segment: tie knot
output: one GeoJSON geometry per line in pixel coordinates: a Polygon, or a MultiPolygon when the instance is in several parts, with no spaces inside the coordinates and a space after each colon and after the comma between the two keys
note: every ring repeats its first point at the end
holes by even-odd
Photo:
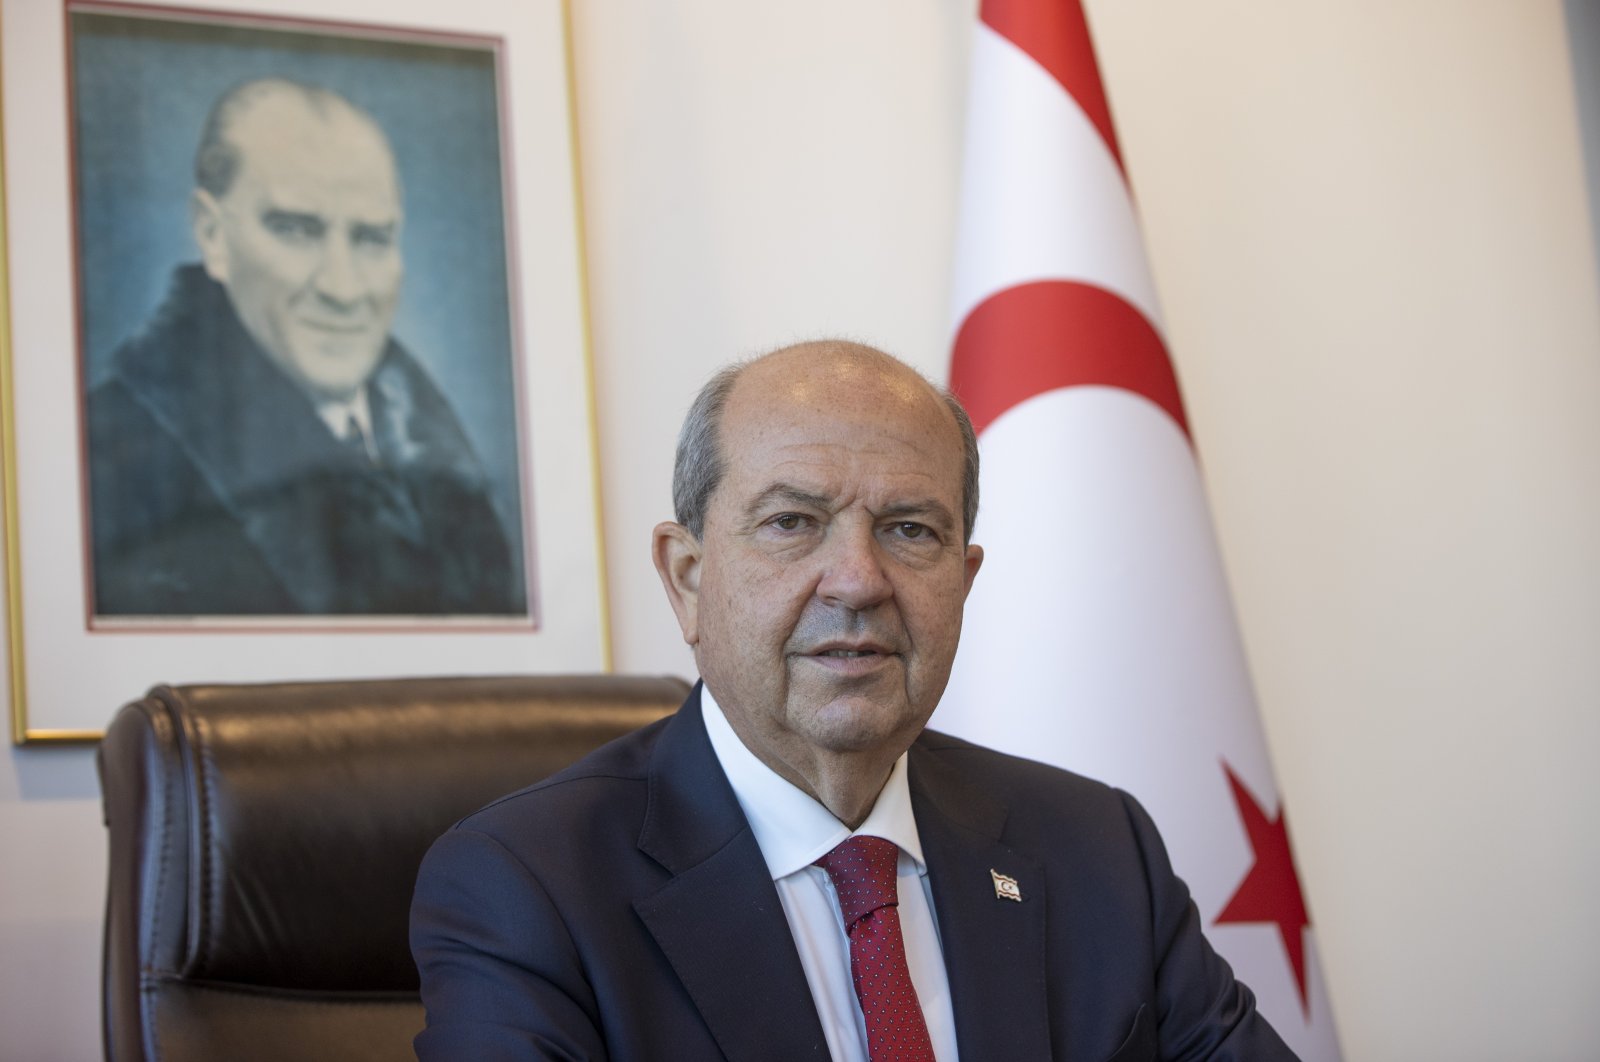
{"type": "Polygon", "coordinates": [[[897,904],[896,875],[899,849],[897,845],[886,839],[868,836],[857,836],[848,839],[817,860],[816,864],[827,872],[835,887],[847,930],[852,930],[859,920],[877,910],[897,904]]]}
{"type": "Polygon", "coordinates": [[[366,434],[356,416],[352,413],[347,420],[343,434],[340,438],[340,444],[347,450],[363,462],[371,462],[371,452],[368,446],[366,434]]]}

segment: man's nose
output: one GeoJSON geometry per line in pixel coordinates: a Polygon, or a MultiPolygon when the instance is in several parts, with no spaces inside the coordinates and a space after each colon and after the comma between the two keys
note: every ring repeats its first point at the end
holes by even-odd
{"type": "Polygon", "coordinates": [[[881,544],[871,529],[836,527],[824,552],[825,568],[817,589],[817,595],[824,603],[843,606],[858,611],[864,611],[892,596],[893,588],[884,566],[885,558],[881,544]]]}
{"type": "Polygon", "coordinates": [[[328,301],[341,304],[351,304],[360,299],[366,292],[366,282],[349,240],[341,235],[336,235],[325,242],[323,254],[313,279],[317,293],[328,301]]]}

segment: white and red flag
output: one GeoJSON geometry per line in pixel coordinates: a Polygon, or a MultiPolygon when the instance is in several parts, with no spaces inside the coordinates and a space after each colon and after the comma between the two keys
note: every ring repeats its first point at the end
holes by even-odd
{"type": "Polygon", "coordinates": [[[968,603],[961,649],[935,726],[1004,750],[1054,763],[1130,790],[1148,807],[1192,891],[1211,941],[1256,993],[1261,1010],[1306,1062],[1340,1058],[1331,1014],[1197,465],[1126,178],[1079,0],[983,0],[974,46],[954,290],[956,322],[950,384],[975,420],[982,453],[982,507],[975,537],[988,554],[968,603]]]}

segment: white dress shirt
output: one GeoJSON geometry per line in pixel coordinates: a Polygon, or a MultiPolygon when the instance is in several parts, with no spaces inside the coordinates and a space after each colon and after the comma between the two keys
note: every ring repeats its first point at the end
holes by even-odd
{"type": "Polygon", "coordinates": [[[866,820],[853,833],[821,804],[767,767],[739,740],[708,687],[702,686],[701,701],[706,728],[713,748],[753,832],[778,892],[834,1062],[869,1062],[865,1023],[852,983],[848,939],[831,879],[814,861],[854,834],[887,838],[900,848],[897,870],[898,909],[909,970],[938,1062],[955,1062],[957,1055],[952,1007],[925,864],[910,800],[905,753],[900,756],[866,820]]]}
{"type": "Polygon", "coordinates": [[[367,390],[364,386],[357,390],[351,398],[344,400],[321,400],[316,403],[316,409],[319,416],[327,425],[336,439],[347,440],[352,419],[359,427],[368,458],[375,462],[379,459],[374,438],[370,405],[367,390]]]}

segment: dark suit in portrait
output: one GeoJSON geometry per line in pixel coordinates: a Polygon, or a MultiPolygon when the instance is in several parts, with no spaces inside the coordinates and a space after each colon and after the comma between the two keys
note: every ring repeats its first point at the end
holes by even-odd
{"type": "Polygon", "coordinates": [[[223,289],[197,266],[179,268],[167,299],[146,331],[115,350],[109,374],[90,390],[89,409],[95,610],[100,615],[520,614],[526,594],[514,578],[508,541],[490,501],[483,470],[449,405],[416,361],[390,337],[367,384],[376,461],[334,436],[304,392],[270,361],[242,326],[223,289]]]}

